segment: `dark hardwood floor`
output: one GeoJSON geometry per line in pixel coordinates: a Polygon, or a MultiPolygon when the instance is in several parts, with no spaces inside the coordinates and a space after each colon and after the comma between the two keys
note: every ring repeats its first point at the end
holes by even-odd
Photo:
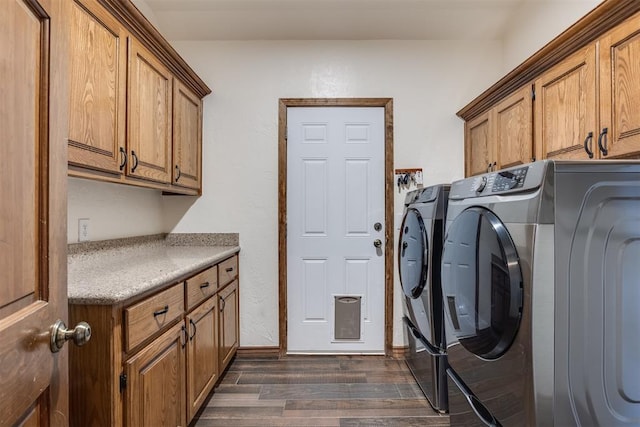
{"type": "Polygon", "coordinates": [[[404,361],[377,356],[291,356],[282,359],[266,358],[235,358],[222,380],[192,423],[192,427],[225,426],[392,426],[397,427],[420,426],[449,426],[448,417],[435,413],[416,384],[404,361]]]}

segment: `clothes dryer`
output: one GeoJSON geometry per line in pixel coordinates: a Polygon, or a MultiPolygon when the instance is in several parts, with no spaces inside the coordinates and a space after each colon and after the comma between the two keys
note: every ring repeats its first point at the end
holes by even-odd
{"type": "Polygon", "coordinates": [[[541,161],[455,182],[451,188],[442,263],[443,300],[446,312],[450,422],[452,426],[496,425],[515,426],[529,425],[560,426],[580,425],[623,426],[640,424],[640,366],[638,336],[640,329],[637,307],[640,302],[640,291],[637,282],[640,270],[640,162],[605,161],[575,162],[541,161]]]}
{"type": "Polygon", "coordinates": [[[446,412],[448,408],[446,381],[446,358],[444,328],[444,317],[440,278],[440,268],[449,185],[437,185],[413,191],[407,194],[405,201],[405,210],[400,233],[398,253],[399,277],[405,297],[405,312],[404,321],[407,327],[409,342],[409,354],[406,361],[417,382],[434,409],[440,412],[446,412]]]}

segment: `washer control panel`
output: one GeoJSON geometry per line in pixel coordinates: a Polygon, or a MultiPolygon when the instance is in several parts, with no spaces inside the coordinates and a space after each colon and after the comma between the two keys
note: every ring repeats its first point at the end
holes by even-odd
{"type": "Polygon", "coordinates": [[[522,188],[526,178],[528,167],[524,167],[520,168],[502,171],[496,173],[491,190],[491,192],[500,192],[508,190],[522,188]]]}

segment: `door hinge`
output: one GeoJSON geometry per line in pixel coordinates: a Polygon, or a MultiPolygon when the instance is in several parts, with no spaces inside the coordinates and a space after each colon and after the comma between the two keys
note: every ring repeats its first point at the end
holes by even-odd
{"type": "Polygon", "coordinates": [[[126,390],[127,382],[127,375],[123,373],[123,374],[120,375],[120,392],[122,392],[125,388],[126,390]]]}

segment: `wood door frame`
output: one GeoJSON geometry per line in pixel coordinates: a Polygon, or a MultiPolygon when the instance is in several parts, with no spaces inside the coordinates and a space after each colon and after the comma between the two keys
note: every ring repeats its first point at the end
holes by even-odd
{"type": "Polygon", "coordinates": [[[393,98],[281,98],[279,102],[278,165],[279,249],[279,356],[284,357],[287,351],[287,221],[287,107],[384,107],[385,116],[385,170],[384,174],[385,180],[385,291],[384,351],[386,356],[392,356],[393,320],[393,254],[393,213],[394,205],[393,182],[393,98]]]}

